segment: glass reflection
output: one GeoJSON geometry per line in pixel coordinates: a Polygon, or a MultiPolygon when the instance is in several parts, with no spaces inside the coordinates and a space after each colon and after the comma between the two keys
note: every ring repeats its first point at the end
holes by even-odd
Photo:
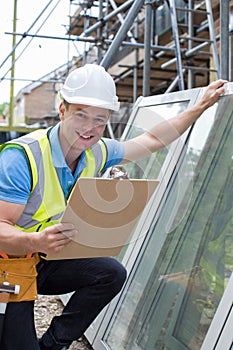
{"type": "MultiPolygon", "coordinates": [[[[144,107],[139,108],[134,120],[132,124],[129,129],[126,139],[130,139],[134,137],[138,136],[143,132],[150,130],[154,126],[159,123],[163,121],[168,120],[186,109],[190,101],[183,101],[181,102],[176,102],[144,107]]],[[[154,179],[158,178],[161,168],[168,153],[170,148],[170,146],[162,149],[148,157],[139,161],[132,163],[126,164],[125,167],[130,175],[131,178],[141,178],[154,179]]]]}
{"type": "Polygon", "coordinates": [[[208,125],[204,142],[199,140],[197,136],[202,134],[204,118],[200,119],[193,129],[186,151],[189,157],[184,159],[181,165],[176,171],[171,188],[166,197],[159,218],[155,218],[151,231],[150,240],[136,263],[131,278],[131,282],[123,297],[123,301],[105,337],[107,343],[111,349],[154,350],[199,350],[216,310],[233,267],[233,203],[232,199],[233,177],[233,115],[232,111],[233,103],[230,95],[222,98],[215,116],[208,125]],[[192,160],[193,186],[191,193],[187,185],[180,197],[180,190],[179,181],[186,176],[190,156],[192,160]],[[183,218],[179,218],[180,209],[186,204],[189,196],[189,206],[184,213],[183,218]],[[172,220],[168,220],[172,214],[172,220]]]}

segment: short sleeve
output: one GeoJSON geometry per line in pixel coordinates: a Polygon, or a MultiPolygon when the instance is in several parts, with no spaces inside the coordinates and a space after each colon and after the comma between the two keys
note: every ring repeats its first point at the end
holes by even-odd
{"type": "Polygon", "coordinates": [[[31,186],[31,175],[29,167],[24,151],[16,148],[7,148],[0,153],[0,199],[6,201],[19,204],[26,204],[27,201],[30,194],[31,186]]]}
{"type": "Polygon", "coordinates": [[[107,150],[107,160],[103,170],[105,170],[110,167],[119,164],[124,158],[124,146],[122,142],[116,140],[105,138],[101,139],[103,140],[106,146],[107,150]]]}

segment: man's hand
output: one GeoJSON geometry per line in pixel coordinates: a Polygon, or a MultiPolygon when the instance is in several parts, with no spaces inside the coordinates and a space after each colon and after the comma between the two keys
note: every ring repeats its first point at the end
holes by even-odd
{"type": "Polygon", "coordinates": [[[39,232],[35,232],[33,235],[33,246],[35,247],[35,251],[47,254],[50,253],[56,253],[60,251],[74,238],[77,233],[77,230],[75,230],[74,225],[69,223],[60,223],[53,226],[48,227],[43,230],[39,232]]]}
{"type": "Polygon", "coordinates": [[[58,252],[71,241],[77,233],[73,224],[69,223],[60,223],[46,228],[40,232],[29,232],[20,230],[14,226],[17,222],[25,207],[24,205],[7,202],[0,200],[0,246],[2,251],[12,256],[23,256],[27,254],[38,252],[45,253],[54,253],[58,252]]]}
{"type": "Polygon", "coordinates": [[[198,104],[205,110],[206,109],[213,105],[218,99],[225,91],[224,84],[228,82],[227,80],[220,79],[218,80],[213,82],[208,85],[206,89],[202,98],[198,104]]]}

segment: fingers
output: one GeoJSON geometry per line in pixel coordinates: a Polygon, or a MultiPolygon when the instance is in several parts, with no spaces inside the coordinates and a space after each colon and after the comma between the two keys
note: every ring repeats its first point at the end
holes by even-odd
{"type": "Polygon", "coordinates": [[[224,94],[225,90],[224,84],[228,82],[228,81],[223,79],[219,79],[209,84],[205,90],[204,94],[201,101],[200,100],[202,107],[203,105],[205,109],[213,105],[217,101],[220,96],[224,94]]]}
{"type": "Polygon", "coordinates": [[[63,235],[59,235],[63,237],[60,237],[54,241],[53,241],[49,247],[49,251],[56,252],[54,253],[61,251],[65,246],[69,244],[71,240],[63,235]]]}
{"type": "Polygon", "coordinates": [[[229,82],[226,80],[220,79],[210,84],[210,86],[214,88],[216,91],[216,92],[219,96],[225,92],[225,89],[224,84],[229,82]]]}
{"type": "Polygon", "coordinates": [[[66,245],[70,243],[73,238],[77,235],[77,231],[74,226],[73,224],[67,223],[60,223],[46,228],[42,231],[41,232],[41,240],[40,242],[41,248],[39,251],[46,253],[46,254],[51,252],[54,253],[58,252],[63,249],[66,245]]]}
{"type": "Polygon", "coordinates": [[[77,233],[77,231],[74,226],[73,224],[69,223],[60,223],[53,226],[51,226],[45,229],[48,231],[48,232],[56,234],[60,234],[59,233],[66,237],[70,239],[73,239],[77,233]]]}
{"type": "Polygon", "coordinates": [[[217,80],[213,82],[208,85],[206,90],[212,92],[210,91],[215,91],[219,92],[221,90],[225,91],[224,90],[224,84],[228,82],[227,81],[222,79],[218,79],[220,80],[217,80]]]}
{"type": "Polygon", "coordinates": [[[220,79],[219,79],[215,81],[211,83],[210,82],[210,87],[212,84],[213,87],[218,88],[222,86],[226,83],[228,83],[228,80],[220,79]]]}

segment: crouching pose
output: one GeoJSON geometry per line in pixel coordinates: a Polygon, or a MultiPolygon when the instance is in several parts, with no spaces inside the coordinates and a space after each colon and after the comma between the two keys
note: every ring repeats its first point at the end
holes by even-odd
{"type": "Polygon", "coordinates": [[[126,270],[116,258],[108,257],[47,261],[46,254],[59,252],[71,241],[77,230],[71,223],[61,223],[60,219],[73,186],[79,177],[98,177],[109,167],[143,158],[167,145],[182,134],[187,128],[199,118],[203,111],[215,103],[224,91],[224,80],[219,80],[210,84],[206,89],[202,99],[196,105],[173,118],[167,123],[162,123],[133,139],[123,142],[102,137],[111,112],[120,109],[114,82],[109,74],[101,66],[88,64],[71,72],[67,78],[60,92],[62,99],[59,109],[60,121],[57,125],[48,129],[35,131],[5,144],[1,146],[0,161],[0,252],[0,284],[6,281],[13,285],[20,284],[21,288],[19,294],[11,294],[6,309],[0,344],[0,350],[51,350],[68,349],[71,343],[82,335],[100,312],[121,290],[126,278],[126,270]],[[73,292],[61,315],[54,317],[48,329],[41,339],[37,339],[34,323],[33,306],[38,293],[42,295],[56,295],[73,292]]]}

